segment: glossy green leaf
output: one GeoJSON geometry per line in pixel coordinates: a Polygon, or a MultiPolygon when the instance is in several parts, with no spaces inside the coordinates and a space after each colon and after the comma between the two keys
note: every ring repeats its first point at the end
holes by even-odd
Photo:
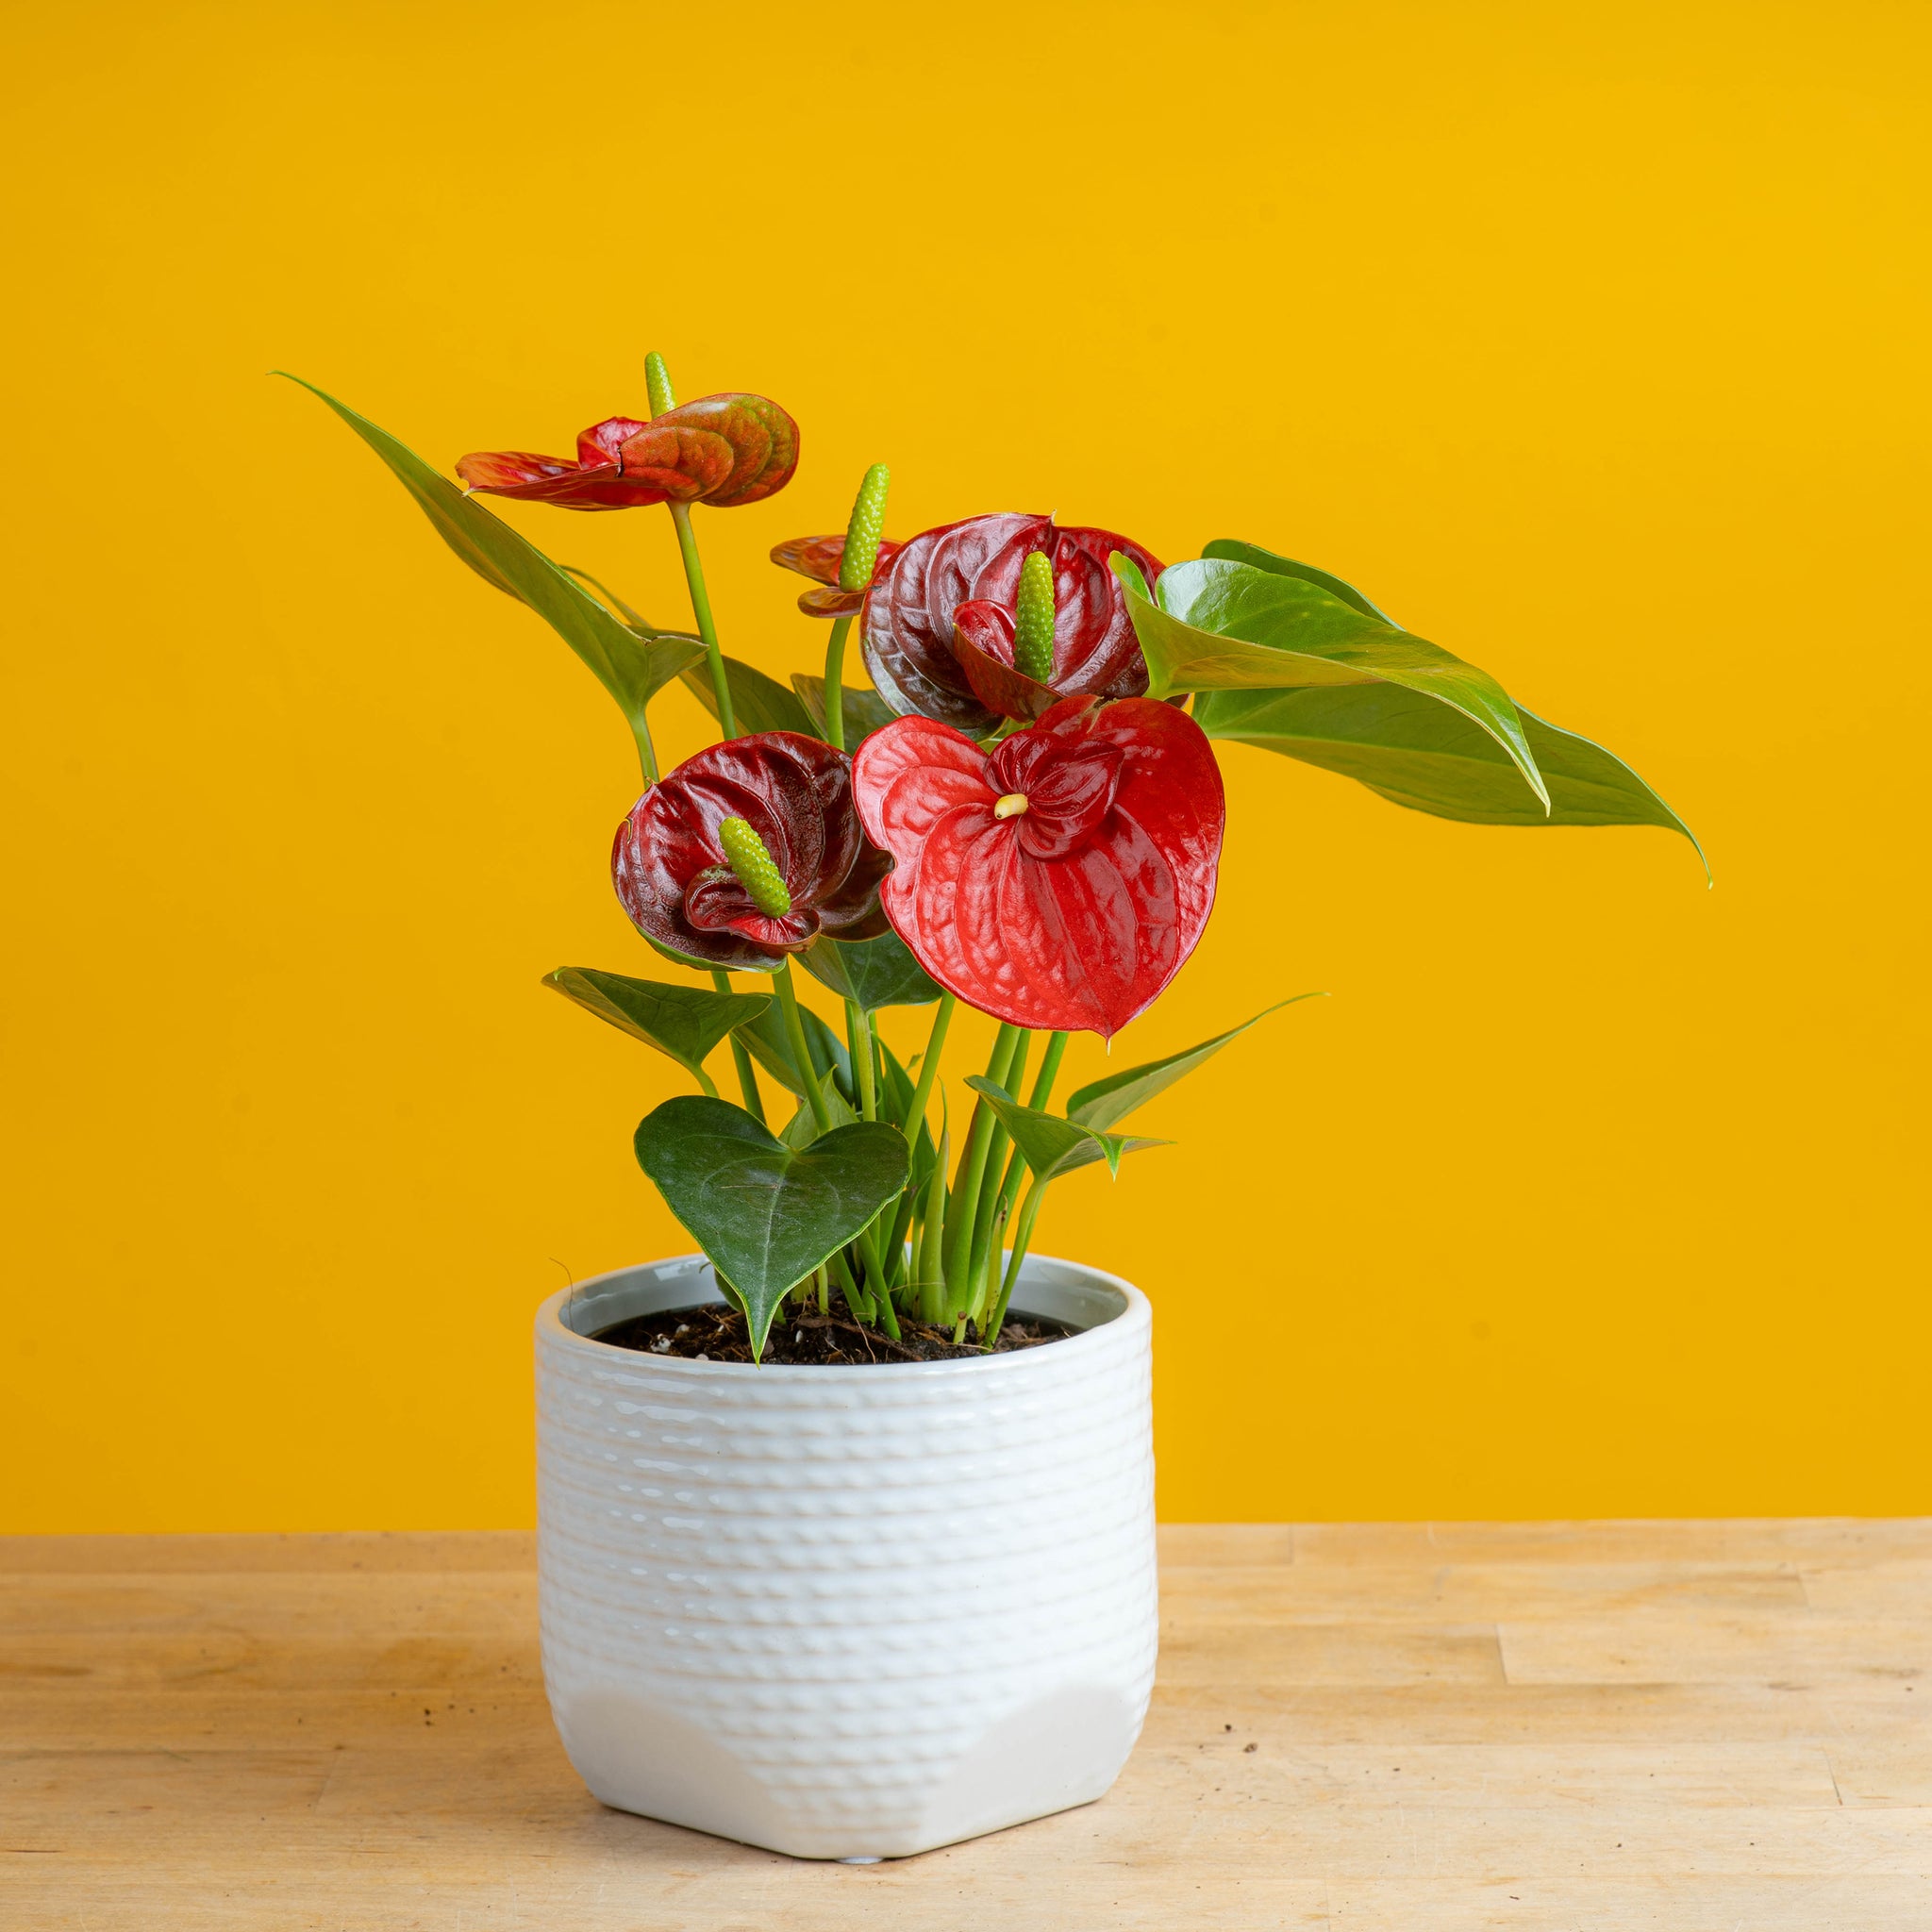
{"type": "Polygon", "coordinates": [[[799,963],[839,996],[856,1001],[869,1012],[891,1006],[919,1006],[934,1003],[942,996],[942,989],[930,979],[896,932],[890,930],[871,940],[841,942],[822,936],[799,958],[799,963]]]}
{"type": "Polygon", "coordinates": [[[633,1140],[637,1159],[675,1214],[741,1298],[747,1314],[755,1356],[761,1353],[772,1320],[787,1292],[866,1227],[906,1184],[908,1146],[899,1130],[876,1122],[841,1126],[802,1151],[788,1147],[738,1106],[705,1096],[682,1096],[662,1104],[641,1122],[633,1140]]]}
{"type": "Polygon", "coordinates": [[[736,1027],[756,1020],[772,1003],[770,995],[728,993],[632,978],[593,969],[563,968],[545,975],[543,983],[606,1022],[664,1054],[695,1074],[711,1052],[736,1027]]]}
{"type": "Polygon", "coordinates": [[[1038,1177],[1050,1180],[1103,1159],[1116,1176],[1121,1159],[1126,1153],[1171,1143],[1163,1141],[1132,1138],[1103,1132],[1022,1105],[992,1081],[981,1075],[968,1075],[966,1084],[983,1096],[1011,1138],[1030,1171],[1038,1177]]]}
{"type": "Polygon", "coordinates": [[[289,375],[330,408],[386,463],[456,555],[495,588],[525,604],[550,624],[609,691],[641,739],[647,703],[658,689],[704,655],[701,642],[674,633],[640,635],[507,524],[375,425],[313,385],[289,375]]]}
{"type": "Polygon", "coordinates": [[[1545,814],[1493,739],[1455,711],[1395,686],[1206,693],[1196,701],[1193,716],[1209,737],[1253,744],[1353,778],[1391,802],[1437,816],[1475,824],[1524,825],[1655,825],[1680,833],[1703,855],[1690,829],[1637,774],[1603,747],[1524,710],[1519,715],[1548,790],[1551,808],[1545,814]]]}
{"type": "MultiPolygon", "coordinates": [[[[727,657],[724,660],[739,735],[749,735],[778,730],[791,731],[816,738],[824,736],[796,692],[742,661],[727,657]]],[[[715,720],[719,719],[716,697],[708,666],[698,664],[682,672],[682,680],[715,720]]]]}
{"type": "Polygon", "coordinates": [[[1066,1113],[1069,1121],[1093,1129],[1105,1130],[1174,1083],[1274,1012],[1289,1005],[1324,994],[1307,992],[1277,1003],[1247,1022],[1192,1048],[1108,1075],[1075,1091],[1067,1101],[1066,1113]]]}
{"type": "MultiPolygon", "coordinates": [[[[893,722],[897,716],[875,691],[847,684],[841,686],[841,716],[847,751],[855,751],[867,736],[893,722]]],[[[814,675],[793,674],[790,682],[813,721],[814,735],[825,737],[824,678],[814,675]]]]}
{"type": "MultiPolygon", "coordinates": [[[[791,1092],[804,1098],[807,1091],[800,1072],[795,1067],[781,1008],[775,1003],[750,1024],[735,1029],[759,1064],[791,1092]]],[[[857,1098],[847,1044],[815,1013],[801,1003],[800,1017],[816,1074],[834,1070],[839,1091],[848,1102],[857,1098]]]]}
{"type": "Polygon", "coordinates": [[[1203,558],[1245,564],[1273,574],[1292,577],[1313,584],[1369,618],[1396,628],[1401,627],[1357,589],[1331,574],[1241,540],[1216,539],[1204,545],[1203,558]]]}
{"type": "Polygon", "coordinates": [[[1179,692],[1389,684],[1410,690],[1466,716],[1495,739],[1545,806],[1548,798],[1513,701],[1490,675],[1303,578],[1216,558],[1174,564],[1161,574],[1151,601],[1122,577],[1127,606],[1150,670],[1150,696],[1179,692]]]}

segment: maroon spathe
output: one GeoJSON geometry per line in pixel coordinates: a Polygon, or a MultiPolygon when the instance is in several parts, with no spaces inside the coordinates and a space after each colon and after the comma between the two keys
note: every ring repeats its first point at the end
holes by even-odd
{"type": "MultiPolygon", "coordinates": [[[[869,586],[848,591],[839,584],[847,539],[842,535],[823,535],[788,540],[774,547],[769,555],[774,563],[812,579],[817,588],[802,592],[797,600],[800,610],[811,617],[835,619],[855,613],[863,606],[869,586]]],[[[878,545],[872,579],[874,583],[902,545],[883,539],[878,545]]]]}
{"type": "Polygon", "coordinates": [[[865,839],[853,799],[851,765],[845,755],[805,734],[779,731],[730,740],[698,753],[643,794],[617,832],[612,854],[613,881],[624,908],[641,932],[675,951],[727,969],[769,971],[823,933],[840,939],[872,938],[887,930],[877,888],[890,861],[865,839]],[[742,818],[760,837],[791,897],[791,912],[776,918],[761,912],[728,866],[717,828],[724,819],[742,818]]]}
{"type": "Polygon", "coordinates": [[[743,506],[774,494],[790,481],[798,462],[798,427],[786,411],[763,396],[724,392],[682,405],[648,422],[615,416],[580,433],[575,460],[515,451],[473,453],[458,459],[455,470],[470,491],[585,511],[616,509],[672,502],[705,503],[715,508],[743,506]]]}
{"type": "Polygon", "coordinates": [[[1115,1032],[1158,997],[1196,945],[1213,903],[1225,809],[1220,774],[1205,733],[1178,708],[1139,697],[1107,704],[1089,695],[1057,702],[1037,725],[1012,734],[989,754],[963,734],[926,717],[904,717],[869,737],[854,758],[855,793],[867,834],[896,861],[880,892],[886,916],[932,978],[971,1004],[1005,1022],[1036,1029],[1115,1032]],[[1001,817],[995,804],[1019,796],[1026,805],[1001,817]]]}
{"type": "Polygon", "coordinates": [[[1138,696],[1148,688],[1145,664],[1108,558],[1117,551],[1132,558],[1151,585],[1162,569],[1158,559],[1132,540],[1100,528],[1056,525],[1051,517],[1012,513],[981,516],[924,532],[907,542],[877,574],[865,603],[862,637],[865,663],[875,686],[897,712],[928,717],[984,737],[1001,718],[1041,716],[1058,696],[1091,693],[1104,698],[1138,696]],[[1036,551],[1049,556],[1054,567],[1057,609],[1052,676],[1042,685],[1012,669],[1012,616],[1025,558],[1036,551]]]}

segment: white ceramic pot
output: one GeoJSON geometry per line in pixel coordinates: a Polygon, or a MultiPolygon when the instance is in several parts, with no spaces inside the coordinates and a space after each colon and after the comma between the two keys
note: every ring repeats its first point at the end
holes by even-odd
{"type": "Polygon", "coordinates": [[[1152,1683],[1158,1637],[1150,1397],[1150,1307],[1138,1290],[1104,1273],[1040,1256],[1027,1258],[1013,1305],[1084,1331],[1056,1343],[979,1359],[858,1367],[756,1366],[656,1357],[589,1339],[629,1316],[718,1300],[708,1262],[694,1256],[607,1274],[546,1301],[538,1316],[540,1572],[543,1665],[553,1714],[574,1767],[605,1804],[803,1857],[902,1857],[1097,1799],[1113,1782],[1139,1734],[1152,1683]]]}

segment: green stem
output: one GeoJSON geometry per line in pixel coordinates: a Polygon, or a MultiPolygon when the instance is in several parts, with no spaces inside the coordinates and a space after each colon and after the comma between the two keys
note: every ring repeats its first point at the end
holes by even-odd
{"type": "MultiPolygon", "coordinates": [[[[752,1058],[742,1040],[734,1032],[731,1036],[731,1049],[745,1109],[762,1125],[767,1124],[752,1058]]],[[[713,969],[711,977],[715,988],[721,992],[731,993],[732,987],[728,973],[723,969],[713,969]]]]}
{"type": "Polygon", "coordinates": [[[653,741],[644,711],[641,708],[629,720],[646,789],[653,787],[658,782],[659,773],[653,741]]]}
{"type": "Polygon", "coordinates": [[[915,1143],[933,1091],[943,1048],[957,1002],[955,995],[947,991],[940,1000],[926,1048],[907,1116],[906,1130],[908,1141],[915,1143]]]}
{"type": "Polygon", "coordinates": [[[682,561],[699,634],[706,647],[722,732],[727,740],[738,735],[728,681],[716,630],[688,504],[674,501],[668,506],[676,529],[682,561]]]}
{"type": "Polygon", "coordinates": [[[849,615],[837,619],[833,624],[826,650],[824,696],[827,741],[836,749],[844,750],[842,702],[842,666],[845,645],[854,619],[849,615]]]}
{"type": "MultiPolygon", "coordinates": [[[[960,1170],[949,1206],[946,1238],[946,1273],[949,1308],[958,1319],[965,1319],[970,1283],[968,1269],[973,1244],[973,1232],[995,1121],[982,1099],[975,1108],[967,1148],[961,1158],[960,1170]]],[[[1003,1088],[1024,1029],[1002,1023],[988,1063],[987,1078],[1003,1088]]]]}
{"type": "MultiPolygon", "coordinates": [[[[1069,1034],[1057,1031],[1050,1035],[1046,1050],[1028,1105],[1034,1110],[1042,1111],[1046,1108],[1068,1043],[1069,1034]]],[[[1024,1161],[1016,1149],[1008,1166],[1000,1192],[1001,1203],[1009,1217],[1024,1175],[1024,1161]]]]}
{"type": "Polygon", "coordinates": [[[858,1084],[861,1118],[869,1123],[878,1119],[871,1017],[855,1000],[846,1000],[848,1048],[858,1084]]]}
{"type": "MultiPolygon", "coordinates": [[[[990,1250],[1001,1223],[995,1218],[1005,1200],[1003,1179],[1000,1186],[983,1186],[974,1217],[972,1244],[966,1277],[971,1313],[983,1323],[987,1288],[986,1274],[990,1250]]],[[[1017,1090],[1023,1080],[1032,1035],[1023,1031],[1001,1085],[1017,1090]]],[[[996,1124],[989,1144],[987,1171],[989,1176],[1000,1173],[1010,1137],[1003,1124],[996,1124]]]]}
{"type": "Polygon", "coordinates": [[[943,1127],[937,1148],[938,1158],[926,1185],[925,1216],[915,1269],[921,1320],[935,1326],[943,1320],[945,1314],[942,1241],[945,1201],[945,1176],[951,1153],[949,1133],[943,1127]]]}
{"type": "Polygon", "coordinates": [[[815,1074],[804,1029],[789,956],[773,977],[780,1004],[788,1040],[795,1065],[806,1090],[806,1097],[819,1133],[823,1135],[831,1130],[831,1120],[823,1091],[815,1074]]]}
{"type": "Polygon", "coordinates": [[[997,1304],[983,1330],[984,1345],[990,1349],[997,1341],[1018,1277],[1027,1253],[1045,1186],[1042,1180],[1036,1178],[1029,1189],[1021,1211],[1008,1263],[997,1304]]]}

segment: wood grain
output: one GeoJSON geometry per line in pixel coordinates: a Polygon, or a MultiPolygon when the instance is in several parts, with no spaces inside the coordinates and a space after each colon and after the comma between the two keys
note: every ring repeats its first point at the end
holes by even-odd
{"type": "Polygon", "coordinates": [[[1370,1932],[1925,1932],[1932,1927],[1932,1523],[1179,1525],[1163,1530],[1163,1676],[1142,1741],[1116,1790],[1100,1805],[970,1844],[873,1869],[803,1864],[603,1809],[575,1781],[542,1706],[529,1538],[514,1535],[0,1540],[0,1924],[9,1932],[290,1932],[424,1927],[424,1932],[1259,1932],[1303,1926],[1370,1932]]]}

